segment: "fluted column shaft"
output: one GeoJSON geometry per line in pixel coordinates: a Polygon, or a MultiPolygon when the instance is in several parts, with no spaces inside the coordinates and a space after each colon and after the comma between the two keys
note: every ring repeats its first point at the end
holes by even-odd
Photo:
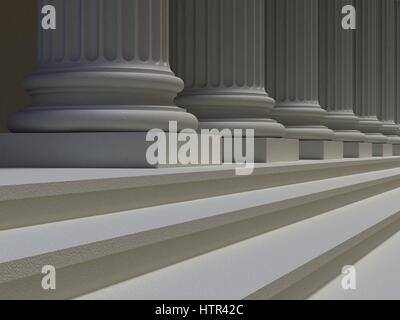
{"type": "Polygon", "coordinates": [[[372,142],[386,142],[388,138],[379,133],[382,131],[382,122],[378,120],[378,106],[382,104],[379,100],[379,29],[380,0],[356,0],[357,18],[356,43],[355,48],[355,107],[356,113],[360,118],[360,122],[358,128],[363,132],[367,134],[367,138],[372,142]]]}
{"type": "Polygon", "coordinates": [[[172,69],[185,81],[185,88],[175,101],[178,105],[187,109],[198,117],[202,128],[221,128],[256,129],[256,136],[269,137],[281,137],[284,133],[284,127],[267,117],[274,106],[274,100],[267,95],[264,86],[264,0],[172,0],[172,69]]]}
{"type": "Polygon", "coordinates": [[[267,0],[266,12],[267,16],[266,35],[267,43],[275,43],[275,45],[267,47],[266,88],[276,100],[276,106],[272,116],[277,120],[285,125],[290,136],[302,139],[334,139],[334,132],[322,125],[322,118],[326,115],[326,111],[322,109],[318,101],[318,0],[267,0]]]}
{"type": "Polygon", "coordinates": [[[366,136],[356,129],[356,126],[359,121],[357,116],[354,115],[353,94],[353,83],[354,53],[353,49],[354,43],[354,30],[344,30],[341,23],[342,17],[342,8],[346,5],[353,5],[353,0],[320,0],[319,5],[319,102],[324,109],[328,111],[328,114],[324,121],[327,126],[335,131],[337,138],[344,141],[363,141],[366,136]]]}
{"type": "Polygon", "coordinates": [[[398,135],[399,133],[399,126],[395,123],[396,95],[396,24],[395,19],[396,15],[395,10],[395,0],[381,0],[380,4],[381,14],[379,15],[380,33],[379,32],[380,40],[379,49],[380,47],[379,68],[380,79],[379,84],[379,99],[380,103],[378,106],[378,118],[383,122],[383,126],[381,132],[389,137],[389,140],[393,142],[400,142],[398,135]]]}
{"type": "Polygon", "coordinates": [[[169,65],[169,0],[40,0],[38,8],[39,23],[38,66],[34,73],[25,82],[25,87],[33,99],[33,105],[25,110],[10,117],[9,126],[12,131],[19,132],[85,132],[108,131],[146,131],[153,128],[168,129],[168,121],[176,120],[181,128],[197,128],[197,120],[194,116],[175,106],[174,99],[183,86],[182,80],[174,76],[169,65]],[[42,15],[41,8],[47,4],[55,6],[57,13],[57,30],[44,30],[40,27],[42,15]]]}

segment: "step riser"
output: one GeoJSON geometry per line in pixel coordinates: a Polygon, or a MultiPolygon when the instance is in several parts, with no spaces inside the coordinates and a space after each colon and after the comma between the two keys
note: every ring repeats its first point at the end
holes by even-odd
{"type": "MultiPolygon", "coordinates": [[[[71,263],[72,252],[68,250],[52,255],[29,259],[20,262],[16,265],[9,264],[5,269],[12,270],[27,265],[36,265],[39,271],[44,264],[50,264],[61,267],[57,272],[58,290],[49,294],[40,289],[42,275],[32,276],[0,285],[0,298],[7,299],[18,297],[43,299],[50,298],[72,298],[167,266],[235,243],[303,220],[363,199],[400,187],[400,180],[394,177],[385,179],[386,182],[377,183],[367,183],[357,187],[353,186],[339,191],[322,193],[320,199],[314,199],[310,197],[285,202],[287,209],[266,207],[253,208],[248,210],[230,214],[228,219],[217,220],[205,222],[203,226],[198,225],[191,228],[185,227],[180,231],[176,230],[171,233],[171,239],[138,248],[121,253],[110,254],[102,258],[92,260],[63,268],[58,260],[60,256],[66,257],[65,263],[71,263]],[[219,224],[223,226],[210,228],[219,224]],[[195,234],[183,235],[188,232],[195,234]]],[[[82,251],[82,256],[93,251],[100,250],[89,247],[82,251]]],[[[161,237],[153,234],[147,238],[156,239],[161,237]]],[[[131,238],[130,243],[138,243],[137,239],[131,238]]],[[[167,230],[162,230],[161,234],[168,235],[167,230]]],[[[114,247],[103,243],[99,246],[114,247]]]]}

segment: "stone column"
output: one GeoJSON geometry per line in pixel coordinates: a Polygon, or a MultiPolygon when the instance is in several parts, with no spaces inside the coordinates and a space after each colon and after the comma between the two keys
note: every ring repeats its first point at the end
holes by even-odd
{"type": "Polygon", "coordinates": [[[275,43],[275,45],[267,46],[267,70],[266,74],[267,89],[276,100],[276,104],[273,117],[285,125],[290,136],[305,139],[334,139],[333,131],[320,124],[327,112],[321,108],[318,99],[318,0],[267,0],[267,43],[275,43]]]}
{"type": "Polygon", "coordinates": [[[274,106],[274,101],[266,92],[264,86],[264,0],[172,0],[172,16],[173,23],[172,38],[172,56],[171,61],[173,69],[185,82],[185,88],[175,101],[178,105],[185,108],[199,118],[201,128],[234,129],[255,129],[256,137],[282,137],[285,133],[285,127],[268,117],[274,106]]]}
{"type": "Polygon", "coordinates": [[[32,106],[9,117],[9,128],[13,133],[0,136],[1,166],[5,167],[147,167],[155,165],[147,159],[147,151],[154,142],[146,141],[147,132],[152,129],[170,130],[169,121],[177,121],[177,128],[173,127],[173,131],[190,128],[198,129],[197,117],[174,105],[175,96],[183,89],[183,81],[175,76],[169,67],[169,0],[40,0],[38,4],[39,31],[37,68],[31,76],[26,79],[24,86],[33,99],[32,106]],[[44,5],[53,5],[57,13],[56,31],[41,29],[42,9],[44,5]]]}
{"type": "Polygon", "coordinates": [[[341,157],[343,153],[342,146],[338,143],[327,143],[323,142],[335,139],[335,133],[324,125],[323,121],[327,113],[319,104],[318,65],[318,0],[267,0],[267,18],[266,35],[267,43],[275,44],[267,47],[266,87],[268,92],[276,99],[276,105],[272,114],[273,118],[285,125],[289,136],[301,139],[301,157],[309,159],[332,158],[341,157]],[[333,148],[329,151],[328,144],[333,148]]]}
{"type": "Polygon", "coordinates": [[[395,118],[396,114],[396,53],[396,10],[395,0],[381,0],[381,13],[379,16],[380,30],[380,43],[378,47],[380,49],[379,64],[380,81],[379,82],[379,98],[378,113],[379,119],[383,122],[383,126],[381,132],[389,138],[389,143],[394,144],[400,144],[400,138],[399,136],[400,130],[395,118]]]}
{"type": "Polygon", "coordinates": [[[356,129],[359,119],[354,113],[353,96],[353,73],[354,63],[353,40],[354,30],[344,30],[342,26],[342,8],[347,5],[353,5],[353,0],[320,0],[319,5],[319,102],[324,109],[328,111],[328,114],[324,121],[327,126],[335,131],[337,139],[349,142],[363,141],[366,136],[356,129]]]}
{"type": "Polygon", "coordinates": [[[143,132],[156,128],[168,130],[169,121],[178,121],[179,128],[197,128],[197,120],[193,115],[174,105],[174,98],[183,88],[182,80],[174,76],[169,65],[169,0],[40,0],[38,10],[39,25],[42,17],[41,10],[44,5],[49,4],[55,6],[57,13],[57,30],[44,30],[39,26],[38,63],[36,70],[23,84],[33,99],[32,106],[11,116],[9,120],[9,129],[14,132],[143,132]]]}
{"type": "Polygon", "coordinates": [[[378,118],[378,106],[382,104],[379,100],[379,34],[379,4],[381,0],[356,0],[357,18],[357,23],[355,53],[355,107],[356,113],[360,118],[359,129],[367,135],[366,141],[379,144],[387,143],[388,138],[381,133],[383,124],[378,118]]]}

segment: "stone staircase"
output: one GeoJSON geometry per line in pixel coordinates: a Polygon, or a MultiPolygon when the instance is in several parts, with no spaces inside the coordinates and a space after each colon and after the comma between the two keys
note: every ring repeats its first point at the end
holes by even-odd
{"type": "MultiPolygon", "coordinates": [[[[0,299],[22,298],[53,299],[282,299],[328,298],[335,295],[333,288],[343,266],[375,260],[370,257],[393,241],[400,229],[400,157],[349,160],[311,161],[257,165],[253,176],[235,176],[234,168],[229,166],[194,168],[171,168],[140,170],[29,169],[0,171],[0,299]],[[41,288],[42,268],[46,265],[53,265],[57,271],[57,290],[47,292],[41,288]]],[[[369,263],[359,270],[371,268],[369,263]]],[[[387,260],[392,256],[385,250],[387,260]]]]}

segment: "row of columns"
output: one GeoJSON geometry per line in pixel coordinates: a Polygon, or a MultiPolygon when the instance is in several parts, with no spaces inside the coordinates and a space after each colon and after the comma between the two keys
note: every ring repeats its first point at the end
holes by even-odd
{"type": "Polygon", "coordinates": [[[167,130],[169,121],[177,120],[180,128],[224,128],[255,129],[256,137],[298,139],[302,141],[340,141],[347,143],[399,144],[400,93],[400,23],[396,22],[399,10],[396,0],[39,0],[39,13],[46,3],[57,8],[57,29],[48,31],[39,27],[38,64],[34,73],[25,81],[24,86],[33,98],[33,105],[9,117],[9,131],[21,133],[100,132],[143,132],[156,128],[167,130]],[[346,5],[355,5],[357,12],[357,30],[343,30],[341,22],[343,17],[341,8],[346,5]]]}

